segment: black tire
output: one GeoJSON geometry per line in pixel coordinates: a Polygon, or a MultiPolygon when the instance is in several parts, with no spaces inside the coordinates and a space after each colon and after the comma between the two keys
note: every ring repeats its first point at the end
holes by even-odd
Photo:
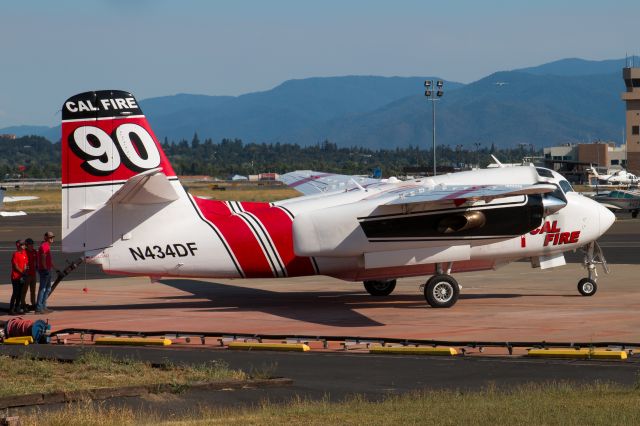
{"type": "Polygon", "coordinates": [[[631,214],[632,216],[632,218],[637,218],[638,216],[639,211],[637,210],[633,210],[631,214]]]}
{"type": "Polygon", "coordinates": [[[593,296],[597,291],[597,285],[595,281],[588,278],[584,278],[579,281],[578,286],[577,285],[578,290],[582,296],[593,296]]]}
{"type": "Polygon", "coordinates": [[[386,281],[376,280],[364,281],[364,286],[366,290],[370,295],[375,296],[387,296],[391,294],[394,290],[396,286],[396,279],[389,280],[384,280],[386,281]]]}
{"type": "Polygon", "coordinates": [[[454,305],[457,301],[459,294],[459,285],[455,279],[449,275],[443,274],[435,275],[428,280],[424,289],[424,295],[427,302],[432,308],[448,308],[454,305]]]}

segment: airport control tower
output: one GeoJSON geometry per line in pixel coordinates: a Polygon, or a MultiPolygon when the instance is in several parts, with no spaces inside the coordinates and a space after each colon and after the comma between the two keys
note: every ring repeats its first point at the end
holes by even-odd
{"type": "Polygon", "coordinates": [[[622,94],[622,98],[625,102],[626,106],[626,130],[627,170],[637,175],[640,175],[640,68],[632,67],[625,67],[623,70],[623,77],[627,91],[622,94]]]}

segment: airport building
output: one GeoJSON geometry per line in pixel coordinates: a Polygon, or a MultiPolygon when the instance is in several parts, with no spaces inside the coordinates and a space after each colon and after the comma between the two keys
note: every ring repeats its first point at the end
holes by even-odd
{"type": "Polygon", "coordinates": [[[640,175],[640,68],[630,67],[625,67],[623,70],[623,78],[625,83],[626,91],[622,93],[622,99],[625,103],[626,109],[626,125],[625,129],[628,149],[627,156],[628,161],[627,166],[628,171],[636,175],[640,175]]]}
{"type": "Polygon", "coordinates": [[[549,147],[544,148],[544,153],[545,163],[552,163],[556,169],[562,169],[562,164],[579,163],[587,166],[592,165],[603,168],[626,168],[626,145],[617,146],[614,142],[599,142],[587,143],[567,144],[559,146],[549,147]]]}
{"type": "Polygon", "coordinates": [[[626,144],[618,146],[613,142],[574,143],[544,148],[544,160],[545,166],[558,171],[574,182],[581,183],[587,179],[587,169],[592,165],[604,172],[613,169],[625,169],[634,174],[640,175],[640,68],[630,66],[623,68],[622,73],[626,88],[621,97],[625,103],[626,115],[626,124],[625,128],[626,144]]]}
{"type": "Polygon", "coordinates": [[[566,144],[558,146],[544,148],[544,166],[553,169],[561,173],[571,181],[575,183],[586,183],[588,180],[588,168],[593,165],[595,167],[606,173],[609,169],[624,169],[627,165],[627,158],[626,145],[617,146],[614,142],[599,142],[587,143],[566,144]]]}

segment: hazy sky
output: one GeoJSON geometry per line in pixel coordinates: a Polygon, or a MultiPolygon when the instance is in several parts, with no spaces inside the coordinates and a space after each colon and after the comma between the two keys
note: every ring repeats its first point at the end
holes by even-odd
{"type": "Polygon", "coordinates": [[[465,0],[437,1],[316,1],[94,0],[26,0],[0,2],[0,127],[21,124],[56,125],[60,117],[57,112],[66,98],[81,91],[104,88],[130,90],[138,99],[180,93],[234,95],[271,88],[288,79],[316,76],[361,75],[405,76],[438,75],[451,80],[470,82],[496,71],[530,66],[568,57],[591,59],[613,59],[640,52],[640,43],[637,36],[640,19],[640,1],[545,0],[529,1],[465,0]]]}

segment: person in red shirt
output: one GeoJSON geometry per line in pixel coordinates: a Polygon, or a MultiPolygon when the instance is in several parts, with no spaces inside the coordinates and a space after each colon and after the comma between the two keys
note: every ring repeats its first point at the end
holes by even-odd
{"type": "Polygon", "coordinates": [[[48,313],[52,311],[47,308],[47,300],[51,291],[51,279],[52,271],[57,269],[53,263],[51,255],[50,244],[54,241],[55,235],[49,231],[44,234],[44,238],[38,250],[37,260],[40,279],[40,285],[38,291],[36,311],[36,314],[48,313]]]}
{"type": "Polygon", "coordinates": [[[37,250],[34,249],[34,241],[30,238],[25,239],[26,248],[26,252],[28,260],[27,268],[25,278],[25,282],[23,286],[21,300],[22,308],[26,313],[30,310],[35,310],[36,304],[36,290],[37,261],[37,250]],[[27,306],[26,299],[27,291],[30,291],[30,298],[31,304],[27,306]]]}
{"type": "Polygon", "coordinates": [[[20,240],[16,240],[16,250],[12,256],[12,261],[11,280],[13,289],[10,301],[9,310],[10,315],[23,313],[20,306],[20,301],[22,293],[22,287],[24,283],[24,276],[28,261],[25,249],[25,243],[20,240]]]}

